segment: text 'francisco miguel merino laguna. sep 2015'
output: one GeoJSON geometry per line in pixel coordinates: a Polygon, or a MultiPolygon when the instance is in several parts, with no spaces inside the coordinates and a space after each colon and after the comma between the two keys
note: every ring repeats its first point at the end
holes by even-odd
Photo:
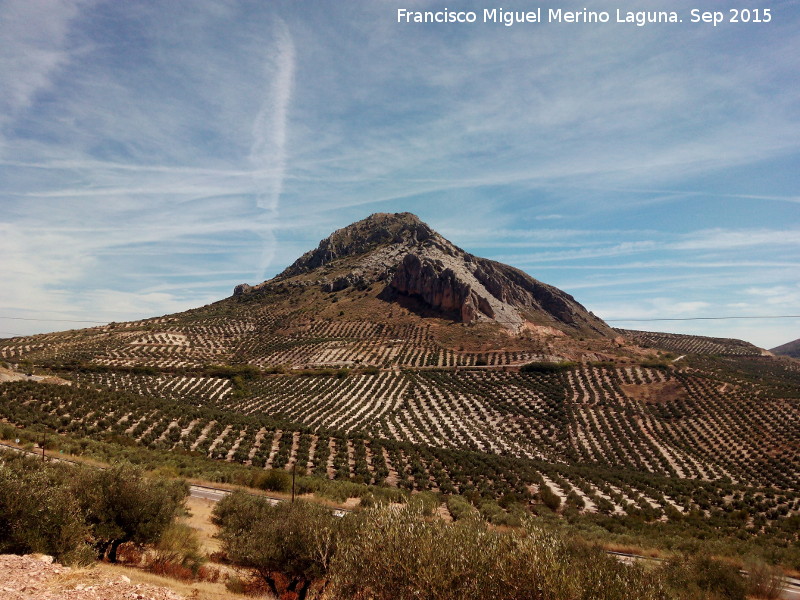
{"type": "Polygon", "coordinates": [[[436,11],[418,11],[401,8],[397,8],[397,23],[410,24],[456,24],[495,23],[505,25],[550,23],[567,24],[595,23],[600,24],[632,24],[640,27],[651,24],[680,23],[684,22],[717,26],[724,23],[764,24],[772,21],[773,17],[770,9],[752,8],[734,8],[723,11],[717,10],[691,9],[685,14],[675,11],[630,11],[619,9],[597,11],[584,9],[575,11],[549,8],[545,11],[540,6],[528,11],[508,10],[501,8],[486,8],[480,11],[456,11],[446,8],[436,11]]]}

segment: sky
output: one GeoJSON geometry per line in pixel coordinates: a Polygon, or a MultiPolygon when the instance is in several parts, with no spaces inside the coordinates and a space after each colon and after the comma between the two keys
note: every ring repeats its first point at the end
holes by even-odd
{"type": "Polygon", "coordinates": [[[800,337],[800,35],[800,0],[760,1],[745,22],[731,23],[738,5],[718,0],[708,3],[723,21],[691,23],[694,4],[680,0],[570,2],[367,0],[216,1],[0,0],[0,338],[162,315],[206,304],[230,295],[236,283],[268,280],[336,229],[374,213],[411,211],[464,250],[513,265],[567,292],[613,326],[744,339],[767,349],[800,337]],[[475,11],[475,23],[398,23],[398,9],[435,12],[475,11]],[[681,23],[616,23],[617,13],[643,9],[676,12],[681,23]],[[484,9],[541,11],[544,22],[483,23],[484,9]],[[607,23],[547,22],[550,10],[608,12],[607,23]],[[783,315],[793,318],[662,321],[643,320],[783,315]]]}

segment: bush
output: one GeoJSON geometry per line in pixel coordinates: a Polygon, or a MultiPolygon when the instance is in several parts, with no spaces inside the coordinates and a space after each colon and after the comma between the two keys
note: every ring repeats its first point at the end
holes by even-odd
{"type": "Polygon", "coordinates": [[[783,575],[780,569],[768,565],[762,561],[757,561],[753,560],[746,563],[745,568],[748,574],[747,581],[747,593],[760,599],[765,600],[776,600],[780,597],[784,582],[783,575]]]}
{"type": "Polygon", "coordinates": [[[517,516],[509,513],[502,509],[498,504],[493,501],[485,501],[480,504],[479,509],[480,513],[485,520],[495,525],[510,526],[521,526],[521,521],[517,516]]]}
{"type": "Polygon", "coordinates": [[[561,498],[552,491],[548,485],[542,485],[539,490],[538,494],[541,501],[546,507],[553,511],[557,511],[561,504],[561,498]]]}
{"type": "Polygon", "coordinates": [[[89,564],[95,556],[86,541],[90,536],[90,530],[75,498],[71,493],[67,484],[70,473],[68,467],[57,465],[44,465],[37,460],[18,457],[8,457],[0,467],[0,552],[21,553],[40,553],[52,555],[60,562],[67,564],[82,565],[89,564]]]}
{"type": "Polygon", "coordinates": [[[447,500],[447,508],[454,520],[458,521],[459,520],[471,517],[478,517],[478,510],[468,501],[462,496],[455,495],[449,497],[447,500]]]}
{"type": "Polygon", "coordinates": [[[273,594],[280,595],[288,591],[294,592],[300,600],[305,597],[312,582],[326,575],[338,541],[339,532],[344,520],[336,518],[327,509],[315,504],[299,501],[292,503],[285,502],[273,506],[263,499],[236,492],[226,497],[218,503],[213,512],[213,520],[220,528],[219,537],[230,560],[239,565],[254,569],[269,587],[273,594]]]}
{"type": "Polygon", "coordinates": [[[157,542],[181,509],[188,493],[188,487],[185,482],[157,478],[153,479],[145,477],[142,470],[129,465],[117,465],[104,470],[83,470],[73,483],[73,490],[92,533],[98,558],[102,560],[107,555],[111,562],[117,562],[117,550],[121,544],[128,542],[141,544],[157,542]]]}
{"type": "Polygon", "coordinates": [[[662,568],[665,579],[675,598],[682,600],[692,600],[699,598],[706,600],[745,600],[745,581],[736,567],[719,561],[703,555],[689,557],[685,556],[673,559],[662,568]]]}
{"type": "Polygon", "coordinates": [[[405,507],[398,510],[366,511],[355,518],[352,531],[341,542],[331,567],[331,590],[334,598],[385,600],[451,600],[484,600],[488,598],[516,598],[530,600],[629,600],[663,600],[664,594],[658,581],[638,567],[625,565],[595,549],[571,546],[553,532],[526,521],[524,530],[505,533],[491,531],[480,520],[468,519],[449,525],[440,520],[426,521],[415,507],[405,507]]]}
{"type": "Polygon", "coordinates": [[[259,489],[278,492],[287,492],[291,490],[292,482],[291,475],[286,471],[279,469],[271,469],[267,471],[258,473],[253,479],[253,486],[259,489]]]}
{"type": "Polygon", "coordinates": [[[169,575],[169,570],[176,571],[179,567],[181,575],[175,578],[182,579],[192,579],[197,576],[198,572],[204,561],[197,536],[193,528],[183,523],[172,522],[155,545],[153,554],[149,561],[148,569],[155,573],[169,575]]]}
{"type": "Polygon", "coordinates": [[[537,373],[555,373],[570,370],[576,367],[578,363],[567,361],[563,362],[532,362],[521,366],[520,371],[524,373],[528,372],[537,373]]]}
{"type": "Polygon", "coordinates": [[[581,510],[585,508],[585,500],[574,491],[570,491],[567,496],[566,501],[567,505],[573,507],[578,510],[581,510]]]}

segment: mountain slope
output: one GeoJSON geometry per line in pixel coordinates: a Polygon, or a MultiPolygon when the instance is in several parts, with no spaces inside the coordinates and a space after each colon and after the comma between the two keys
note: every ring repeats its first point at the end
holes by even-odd
{"type": "Polygon", "coordinates": [[[778,355],[791,357],[800,359],[800,338],[791,342],[781,345],[770,350],[773,354],[778,355]]]}

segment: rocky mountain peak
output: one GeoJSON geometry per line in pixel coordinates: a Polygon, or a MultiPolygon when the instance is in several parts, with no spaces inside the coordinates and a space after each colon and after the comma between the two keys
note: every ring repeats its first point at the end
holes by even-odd
{"type": "Polygon", "coordinates": [[[365,288],[378,282],[382,287],[381,298],[391,302],[401,296],[411,297],[448,318],[467,323],[490,320],[517,334],[532,327],[545,327],[559,334],[568,333],[613,336],[612,330],[565,292],[536,280],[522,271],[501,263],[474,256],[455,246],[411,213],[377,213],[336,231],[321,241],[316,249],[307,252],[273,280],[252,288],[246,284],[237,285],[234,295],[244,295],[275,282],[290,282],[298,278],[304,285],[319,284],[325,292],[334,293],[353,286],[365,288]],[[316,280],[309,279],[308,274],[318,275],[316,280]]]}
{"type": "Polygon", "coordinates": [[[393,246],[410,248],[428,243],[443,245],[448,242],[412,213],[402,213],[375,213],[364,219],[336,231],[321,241],[316,249],[307,252],[278,276],[282,278],[303,274],[328,264],[337,259],[364,254],[374,250],[380,246],[389,244],[393,246]]]}

